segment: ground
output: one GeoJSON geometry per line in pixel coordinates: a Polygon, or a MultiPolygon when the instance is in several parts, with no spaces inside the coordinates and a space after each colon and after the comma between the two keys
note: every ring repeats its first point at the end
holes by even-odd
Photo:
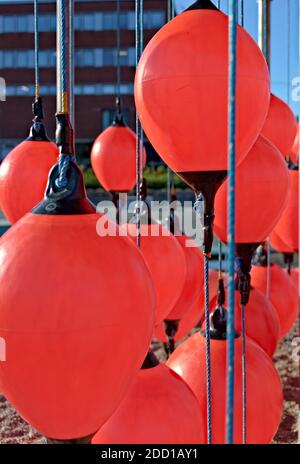
{"type": "MultiPolygon", "coordinates": [[[[297,443],[298,439],[298,431],[299,401],[300,397],[299,378],[299,359],[292,360],[292,353],[295,348],[292,344],[292,340],[299,336],[299,326],[297,324],[287,337],[280,343],[274,358],[274,361],[282,380],[285,401],[281,425],[275,438],[273,443],[282,444],[288,444],[297,443]]],[[[9,404],[4,397],[0,395],[0,444],[39,444],[43,443],[43,438],[27,424],[25,423],[9,404]]],[[[161,344],[155,343],[154,349],[162,360],[164,357],[164,351],[161,344]]]]}

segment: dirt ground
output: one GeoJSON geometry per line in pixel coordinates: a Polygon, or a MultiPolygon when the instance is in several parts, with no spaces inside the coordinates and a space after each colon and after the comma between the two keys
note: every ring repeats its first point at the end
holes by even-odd
{"type": "MultiPolygon", "coordinates": [[[[298,442],[298,424],[300,391],[299,378],[299,361],[292,360],[292,353],[295,348],[292,344],[293,339],[299,336],[299,326],[297,325],[278,347],[274,360],[277,368],[282,380],[285,400],[282,421],[277,434],[274,440],[275,444],[294,444],[298,442]]],[[[9,404],[4,397],[0,395],[0,444],[43,444],[43,438],[34,430],[29,425],[25,423],[9,404]]],[[[162,360],[165,356],[164,351],[161,344],[155,342],[154,347],[156,352],[162,360]]],[[[298,345],[300,344],[298,339],[298,345]]]]}

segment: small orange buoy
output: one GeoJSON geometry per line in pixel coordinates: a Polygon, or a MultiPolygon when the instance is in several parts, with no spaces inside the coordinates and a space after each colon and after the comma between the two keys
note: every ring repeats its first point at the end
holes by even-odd
{"type": "MultiPolygon", "coordinates": [[[[93,145],[91,153],[91,162],[93,170],[98,180],[104,189],[110,192],[129,192],[135,186],[136,180],[136,134],[130,128],[126,126],[122,118],[115,120],[113,124],[102,132],[96,139],[93,145]]],[[[146,152],[143,148],[143,164],[146,165],[146,152]]]]}
{"type": "MultiPolygon", "coordinates": [[[[171,169],[178,173],[227,170],[228,126],[228,17],[219,11],[211,4],[202,6],[200,0],[200,9],[191,9],[180,14],[159,30],[146,46],[138,66],[135,79],[135,102],[142,125],[148,138],[156,150],[171,169]]],[[[237,35],[237,109],[236,154],[238,163],[246,156],[261,130],[268,110],[270,94],[270,81],[268,69],[262,53],[253,39],[242,27],[238,26],[237,35]]]]}
{"type": "MultiPolygon", "coordinates": [[[[278,266],[273,263],[270,268],[270,301],[277,312],[280,324],[280,329],[279,338],[282,339],[290,330],[297,318],[299,309],[298,304],[298,297],[297,292],[291,280],[286,272],[278,266]]],[[[251,282],[254,287],[260,289],[265,295],[267,288],[267,266],[253,266],[251,273],[251,282]]]]}
{"type": "Polygon", "coordinates": [[[261,133],[275,145],[283,156],[286,157],[290,154],[291,149],[297,133],[297,121],[290,107],[282,100],[275,95],[271,95],[269,111],[263,127],[261,133]]]}
{"type": "Polygon", "coordinates": [[[205,444],[205,430],[204,417],[195,396],[183,379],[168,367],[157,362],[157,365],[142,369],[133,383],[117,410],[93,438],[92,444],[168,444],[205,444]]]}
{"type": "Polygon", "coordinates": [[[3,161],[0,167],[0,202],[1,208],[9,222],[13,224],[28,212],[41,201],[44,195],[46,188],[49,172],[52,167],[57,162],[58,154],[58,148],[54,143],[48,140],[41,141],[35,140],[25,140],[15,147],[6,157],[3,161]]]}
{"type": "MultiPolygon", "coordinates": [[[[151,273],[156,291],[156,325],[162,322],[176,304],[181,294],[185,282],[186,272],[186,263],[184,254],[181,246],[173,235],[165,228],[159,224],[141,224],[141,246],[140,248],[151,273]]],[[[125,224],[121,227],[127,231],[129,237],[135,240],[137,228],[135,224],[125,224]]]]}
{"type": "MultiPolygon", "coordinates": [[[[247,339],[246,344],[247,370],[247,444],[267,444],[271,442],[279,426],[282,412],[283,398],[280,380],[270,357],[251,339],[247,339]]],[[[180,375],[192,389],[198,399],[201,408],[206,417],[206,387],[205,374],[206,368],[205,337],[198,332],[179,345],[166,363],[180,375]]],[[[212,425],[212,444],[226,444],[226,415],[227,343],[223,340],[211,339],[211,346],[212,425]]],[[[242,432],[242,343],[240,335],[235,341],[234,427],[234,443],[239,444],[243,443],[242,432]]]]}

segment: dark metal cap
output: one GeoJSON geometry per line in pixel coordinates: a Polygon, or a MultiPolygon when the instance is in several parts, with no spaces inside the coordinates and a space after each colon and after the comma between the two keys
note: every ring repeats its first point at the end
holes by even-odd
{"type": "Polygon", "coordinates": [[[185,10],[183,11],[200,10],[198,9],[213,10],[221,11],[209,0],[198,0],[185,10]]]}
{"type": "Polygon", "coordinates": [[[57,163],[50,172],[48,180],[48,184],[46,190],[45,197],[32,211],[33,214],[62,215],[91,214],[97,212],[94,206],[87,198],[82,172],[76,163],[70,160],[70,163],[67,175],[68,181],[67,186],[62,190],[57,187],[55,182],[59,175],[59,168],[57,163]]]}

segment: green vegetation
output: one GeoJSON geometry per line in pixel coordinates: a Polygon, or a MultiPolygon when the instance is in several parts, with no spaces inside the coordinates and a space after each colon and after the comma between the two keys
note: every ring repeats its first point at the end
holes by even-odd
{"type": "MultiPolygon", "coordinates": [[[[165,166],[159,166],[156,168],[150,167],[146,167],[144,171],[144,176],[147,181],[148,188],[153,189],[161,189],[166,188],[167,182],[167,170],[165,166]]],[[[91,168],[87,167],[81,166],[83,172],[85,184],[87,188],[95,189],[101,187],[91,168]]],[[[175,174],[174,178],[175,188],[187,188],[183,181],[175,174]]]]}

